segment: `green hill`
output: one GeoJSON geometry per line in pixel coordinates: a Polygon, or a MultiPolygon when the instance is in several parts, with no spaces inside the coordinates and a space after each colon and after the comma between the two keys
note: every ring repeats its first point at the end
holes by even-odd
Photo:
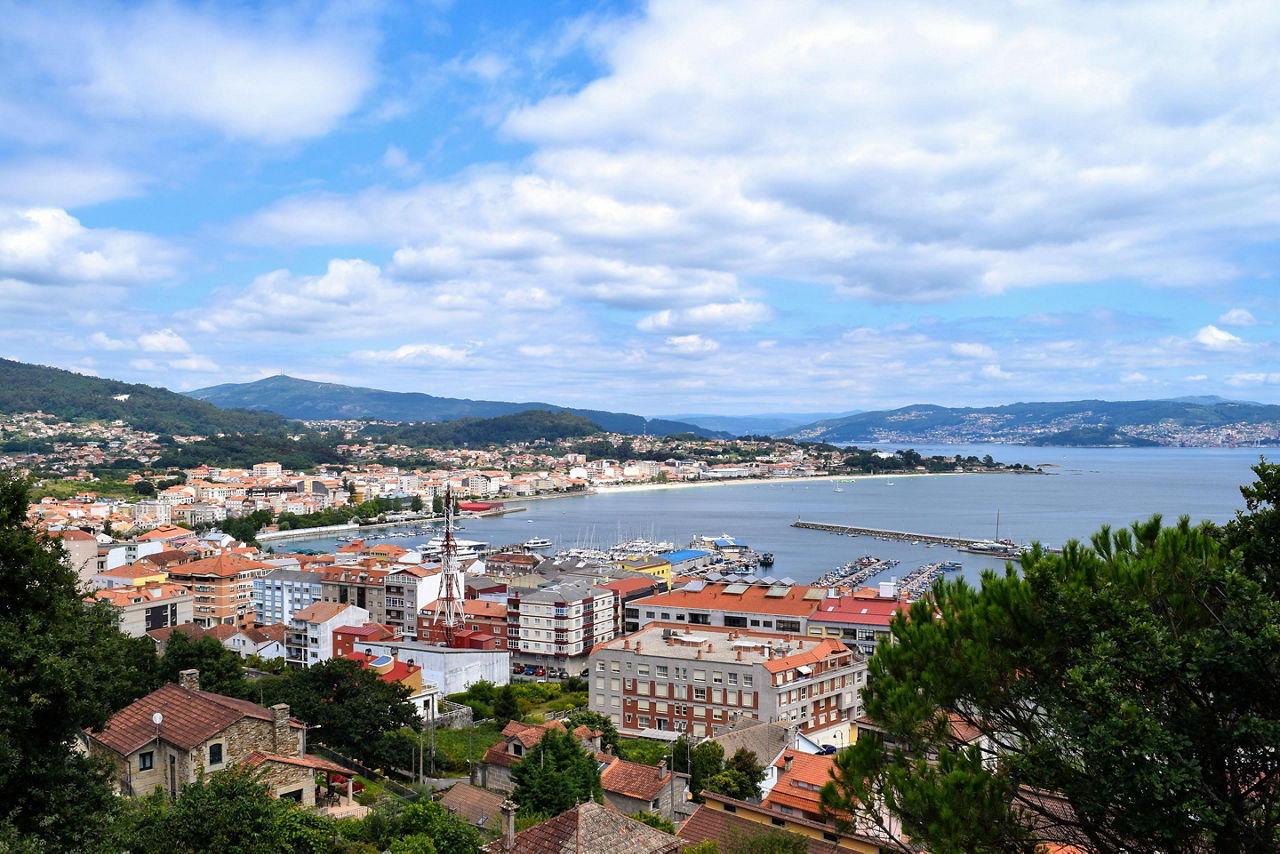
{"type": "Polygon", "coordinates": [[[0,359],[0,413],[8,414],[41,411],[67,421],[122,421],[136,429],[159,434],[206,435],[213,433],[254,433],[284,428],[289,422],[273,413],[225,409],[162,388],[88,376],[60,369],[0,359]]]}
{"type": "Polygon", "coordinates": [[[270,411],[291,418],[306,420],[374,420],[404,422],[442,422],[465,418],[490,418],[531,410],[566,412],[586,418],[606,431],[636,435],[663,435],[692,432],[699,436],[728,438],[729,434],[687,423],[662,419],[649,419],[633,414],[570,408],[542,402],[510,402],[449,398],[414,392],[400,392],[309,381],[280,375],[248,383],[226,384],[186,392],[189,396],[221,406],[270,411]]]}

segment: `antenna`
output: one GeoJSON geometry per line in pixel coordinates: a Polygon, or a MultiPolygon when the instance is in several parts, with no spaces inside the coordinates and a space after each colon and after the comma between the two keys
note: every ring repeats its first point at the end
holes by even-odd
{"type": "Polygon", "coordinates": [[[438,624],[443,624],[447,646],[452,646],[454,630],[461,624],[461,604],[463,597],[461,574],[458,569],[457,560],[457,547],[453,537],[454,523],[454,506],[451,486],[446,486],[444,501],[445,525],[441,550],[441,591],[437,600],[434,621],[438,624]]]}

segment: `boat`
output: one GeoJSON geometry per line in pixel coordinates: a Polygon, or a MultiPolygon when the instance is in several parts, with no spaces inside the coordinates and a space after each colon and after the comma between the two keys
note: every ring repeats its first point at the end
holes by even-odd
{"type": "Polygon", "coordinates": [[[759,558],[759,566],[772,566],[774,563],[774,555],[769,552],[763,552],[759,558]]]}
{"type": "Polygon", "coordinates": [[[535,537],[528,540],[523,543],[523,547],[528,550],[538,550],[549,549],[553,547],[553,543],[548,539],[539,537],[535,537]]]}

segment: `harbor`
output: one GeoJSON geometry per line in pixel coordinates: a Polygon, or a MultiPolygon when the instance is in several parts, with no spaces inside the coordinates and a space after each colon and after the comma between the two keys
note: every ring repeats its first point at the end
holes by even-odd
{"type": "Polygon", "coordinates": [[[882,540],[893,540],[928,546],[940,545],[949,546],[961,551],[1006,559],[1015,559],[1023,553],[1023,547],[1006,540],[988,540],[909,532],[894,530],[811,522],[798,519],[790,527],[811,530],[816,530],[848,536],[866,536],[882,540]]]}

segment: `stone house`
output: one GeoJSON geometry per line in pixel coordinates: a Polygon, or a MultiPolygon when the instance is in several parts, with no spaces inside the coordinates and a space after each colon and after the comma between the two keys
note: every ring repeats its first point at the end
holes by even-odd
{"type": "MultiPolygon", "coordinates": [[[[511,771],[550,729],[567,732],[566,728],[558,719],[545,724],[527,724],[517,721],[510,721],[502,732],[504,740],[489,747],[481,763],[477,766],[478,780],[472,781],[484,788],[508,794],[514,790],[511,771]]],[[[590,754],[599,753],[601,732],[580,726],[573,731],[575,737],[590,754]]]]}
{"type": "Polygon", "coordinates": [[[275,797],[293,799],[312,807],[316,801],[315,773],[335,774],[344,771],[339,766],[305,752],[305,724],[290,717],[288,705],[279,704],[267,709],[254,703],[199,690],[199,671],[181,671],[179,684],[167,684],[119,711],[102,730],[85,733],[88,752],[114,764],[117,786],[124,795],[144,795],[158,788],[174,798],[182,785],[200,780],[203,775],[243,763],[264,768],[263,777],[275,797]]]}

